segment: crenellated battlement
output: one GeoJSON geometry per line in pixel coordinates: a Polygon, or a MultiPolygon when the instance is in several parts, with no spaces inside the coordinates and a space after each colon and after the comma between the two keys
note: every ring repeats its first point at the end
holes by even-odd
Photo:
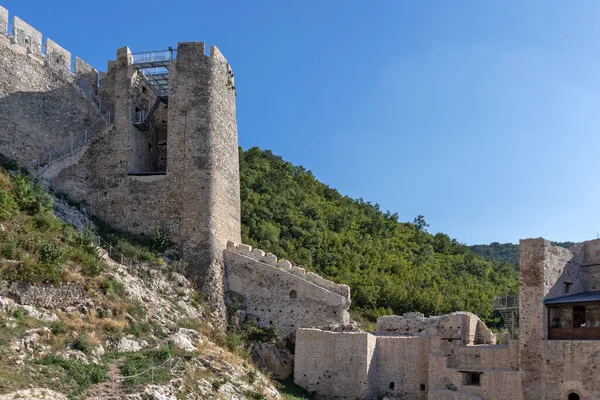
{"type": "Polygon", "coordinates": [[[348,285],[342,284],[337,284],[331,281],[327,280],[312,272],[308,272],[300,266],[295,266],[289,261],[285,259],[278,259],[277,256],[271,253],[266,253],[262,250],[258,249],[253,249],[252,246],[243,244],[235,244],[232,242],[227,242],[227,250],[235,253],[244,255],[257,261],[265,263],[297,276],[320,287],[342,296],[347,300],[350,305],[350,289],[348,285]]]}
{"type": "Polygon", "coordinates": [[[72,54],[47,36],[44,42],[42,33],[17,16],[13,16],[12,25],[9,22],[9,11],[0,5],[0,36],[5,36],[10,40],[10,44],[14,46],[16,50],[21,50],[28,54],[39,58],[51,69],[67,77],[72,75],[83,76],[89,83],[95,87],[98,85],[98,72],[90,65],[77,56],[74,65],[72,62],[72,54]]]}

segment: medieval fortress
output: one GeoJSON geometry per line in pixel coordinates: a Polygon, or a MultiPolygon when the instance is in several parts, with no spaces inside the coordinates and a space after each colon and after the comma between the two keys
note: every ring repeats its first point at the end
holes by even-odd
{"type": "Polygon", "coordinates": [[[260,250],[241,244],[239,169],[234,75],[224,56],[214,45],[207,51],[203,42],[189,42],[158,52],[133,53],[126,47],[117,50],[115,60],[110,60],[104,73],[67,51],[16,16],[9,25],[9,12],[0,6],[0,155],[18,162],[72,200],[86,203],[91,214],[120,230],[144,236],[161,226],[169,232],[217,319],[226,324],[227,307],[252,316],[263,326],[275,325],[295,340],[295,382],[323,399],[391,399],[468,400],[483,399],[562,400],[600,399],[600,264],[600,240],[581,243],[568,250],[552,246],[544,239],[526,239],[520,243],[520,296],[511,302],[499,300],[497,305],[510,322],[510,333],[496,337],[474,314],[462,312],[431,318],[417,313],[379,318],[375,333],[356,331],[349,322],[350,287],[336,284],[260,250]]]}

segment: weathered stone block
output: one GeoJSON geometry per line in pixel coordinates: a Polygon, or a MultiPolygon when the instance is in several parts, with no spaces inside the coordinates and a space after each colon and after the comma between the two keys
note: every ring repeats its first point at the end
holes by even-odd
{"type": "Polygon", "coordinates": [[[7,9],[1,6],[0,7],[0,34],[8,34],[8,22],[9,14],[7,9]]]}
{"type": "Polygon", "coordinates": [[[50,68],[60,73],[65,74],[69,74],[71,71],[71,53],[66,50],[50,39],[48,37],[46,40],[46,65],[50,68]]]}
{"type": "Polygon", "coordinates": [[[25,47],[31,52],[35,54],[41,54],[42,42],[42,34],[37,30],[18,17],[16,15],[13,19],[13,34],[15,42],[25,47]]]}

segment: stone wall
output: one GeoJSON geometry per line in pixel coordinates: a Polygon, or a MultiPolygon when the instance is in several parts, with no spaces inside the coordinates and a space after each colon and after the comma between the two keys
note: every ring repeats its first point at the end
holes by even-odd
{"type": "MultiPolygon", "coordinates": [[[[368,385],[355,389],[367,394],[361,396],[340,392],[336,385],[346,386],[349,370],[346,363],[334,363],[331,358],[336,354],[328,354],[347,340],[356,340],[356,333],[328,332],[311,329],[298,329],[296,343],[295,380],[299,385],[316,392],[320,399],[378,399],[386,397],[390,399],[416,399],[477,398],[490,400],[521,399],[519,360],[519,343],[512,340],[509,345],[478,345],[469,336],[471,332],[489,336],[487,343],[495,343],[493,335],[481,320],[471,313],[458,312],[442,316],[426,317],[418,313],[408,313],[402,316],[387,316],[379,318],[375,334],[360,333],[369,337],[369,343],[376,342],[373,353],[365,353],[365,345],[357,345],[355,355],[361,364],[366,356],[368,360],[368,385]],[[474,385],[466,380],[465,373],[476,373],[481,375],[481,383],[474,385]],[[323,377],[336,377],[336,382],[327,381],[323,387],[323,377]]],[[[362,382],[361,378],[350,374],[351,378],[362,382]]]]}
{"type": "Polygon", "coordinates": [[[0,7],[0,34],[8,35],[8,19],[9,15],[7,9],[1,6],[0,7]]]}
{"type": "Polygon", "coordinates": [[[375,349],[376,337],[368,333],[345,333],[331,332],[314,329],[299,329],[297,332],[294,377],[294,382],[309,391],[331,398],[340,399],[363,399],[373,396],[369,392],[369,373],[375,349]]]}
{"type": "Polygon", "coordinates": [[[376,336],[376,347],[373,364],[374,368],[369,383],[373,390],[375,398],[387,397],[392,398],[421,400],[427,398],[428,376],[428,357],[430,350],[430,339],[425,337],[403,336],[376,336]]]}
{"type": "Polygon", "coordinates": [[[56,286],[48,285],[33,285],[25,283],[7,283],[5,282],[0,285],[0,295],[11,298],[21,305],[28,305],[52,309],[63,309],[68,306],[79,305],[83,303],[86,297],[86,290],[79,284],[74,283],[56,286]]]}
{"type": "Polygon", "coordinates": [[[218,310],[221,321],[225,321],[223,270],[223,252],[228,240],[240,242],[239,166],[235,112],[235,94],[227,85],[230,69],[220,52],[213,46],[210,55],[205,55],[204,43],[179,43],[177,57],[169,67],[169,106],[161,105],[155,114],[151,131],[141,132],[132,124],[135,107],[149,107],[155,100],[153,92],[149,90],[133,66],[129,48],[118,49],[115,61],[100,82],[99,95],[103,102],[114,110],[114,123],[106,132],[93,139],[80,153],[49,169],[44,175],[56,188],[79,201],[87,201],[91,214],[119,229],[136,234],[150,235],[155,228],[162,226],[170,232],[172,240],[181,247],[184,260],[189,264],[189,272],[210,304],[218,310]],[[150,173],[139,177],[133,173],[150,173]]]}
{"type": "Polygon", "coordinates": [[[15,16],[13,24],[13,36],[5,35],[4,27],[8,22],[8,11],[0,7],[0,153],[9,158],[15,159],[29,167],[35,167],[38,158],[50,150],[60,146],[69,146],[74,137],[83,133],[88,125],[98,118],[97,108],[78,87],[74,85],[74,79],[70,71],[71,65],[71,54],[50,39],[46,40],[46,55],[41,54],[42,34],[15,16]]]}
{"type": "Polygon", "coordinates": [[[285,335],[292,336],[298,328],[346,324],[349,322],[349,288],[345,285],[338,285],[320,278],[316,282],[310,280],[315,274],[307,275],[304,270],[292,267],[288,260],[278,260],[273,254],[265,255],[263,251],[248,246],[230,244],[224,253],[227,295],[229,304],[233,309],[240,309],[255,317],[261,326],[269,326],[276,325],[285,335]],[[336,292],[347,293],[346,297],[336,292]]]}

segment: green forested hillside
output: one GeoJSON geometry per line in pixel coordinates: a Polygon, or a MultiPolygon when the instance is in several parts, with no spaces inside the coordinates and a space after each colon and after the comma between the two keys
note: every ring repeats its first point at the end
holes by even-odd
{"type": "MultiPolygon", "coordinates": [[[[502,244],[497,242],[494,242],[488,245],[474,245],[470,247],[473,252],[488,259],[500,262],[506,262],[511,264],[518,268],[519,262],[519,244],[507,243],[502,244]]],[[[552,245],[567,248],[576,243],[568,241],[566,242],[551,242],[552,245]]]]}
{"type": "Polygon", "coordinates": [[[519,261],[519,244],[494,242],[488,245],[474,245],[469,248],[475,253],[495,261],[506,262],[518,267],[519,261]]]}
{"type": "Polygon", "coordinates": [[[513,265],[485,259],[473,253],[469,248],[441,233],[432,236],[426,231],[427,225],[423,217],[419,216],[411,223],[398,222],[398,215],[382,211],[379,207],[361,199],[354,200],[317,181],[311,172],[287,162],[267,151],[253,148],[246,151],[240,150],[242,217],[242,233],[244,242],[273,253],[340,283],[351,285],[353,300],[353,308],[371,317],[386,313],[401,313],[409,311],[420,311],[426,314],[439,314],[459,310],[472,311],[484,317],[491,316],[492,295],[515,293],[518,287],[517,274],[513,265]]]}

